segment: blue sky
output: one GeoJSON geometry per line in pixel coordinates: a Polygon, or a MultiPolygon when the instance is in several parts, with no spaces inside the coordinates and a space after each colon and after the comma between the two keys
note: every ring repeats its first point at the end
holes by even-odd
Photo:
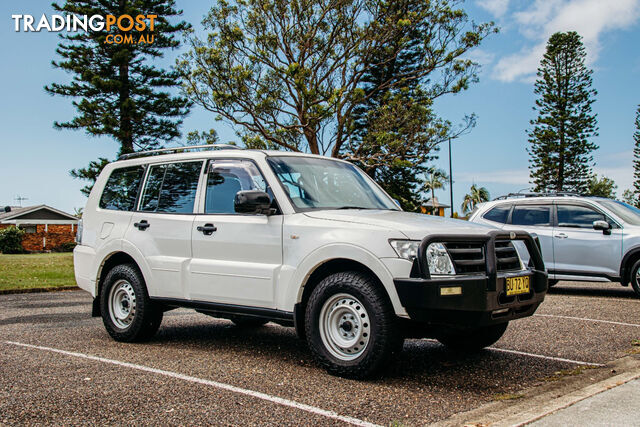
{"type": "MultiPolygon", "coordinates": [[[[454,206],[458,211],[464,194],[473,182],[488,187],[492,197],[529,187],[526,130],[533,115],[535,72],[549,35],[556,31],[576,30],[584,37],[589,64],[594,70],[594,87],[599,91],[593,108],[598,115],[600,134],[594,141],[601,147],[594,153],[596,172],[615,179],[619,193],[632,185],[632,155],[635,112],[640,101],[640,0],[467,0],[464,7],[475,21],[496,20],[502,31],[487,40],[470,55],[483,65],[479,83],[463,93],[438,100],[436,107],[439,114],[455,122],[467,114],[476,113],[479,119],[476,128],[453,143],[454,206]]],[[[11,14],[52,14],[50,0],[27,2],[1,2],[0,7],[0,48],[4,58],[0,66],[0,97],[2,104],[0,121],[0,206],[18,203],[13,199],[18,195],[29,198],[23,204],[28,205],[44,203],[69,212],[84,205],[86,200],[79,190],[84,184],[68,176],[70,169],[84,166],[99,156],[114,158],[118,145],[107,138],[92,138],[80,131],[58,131],[52,128],[53,120],[66,121],[75,115],[70,100],[49,96],[42,88],[48,83],[68,80],[65,73],[50,66],[58,40],[56,33],[15,33],[11,14]]],[[[211,113],[195,107],[184,123],[183,131],[217,129],[223,141],[236,139],[232,128],[215,120],[211,113]]],[[[177,0],[178,7],[184,9],[184,18],[200,31],[200,21],[212,3],[177,0]]],[[[440,152],[439,167],[449,169],[446,145],[440,152]]],[[[442,202],[449,204],[449,188],[436,193],[442,202]]],[[[180,51],[168,55],[162,64],[171,64],[180,51]]]]}

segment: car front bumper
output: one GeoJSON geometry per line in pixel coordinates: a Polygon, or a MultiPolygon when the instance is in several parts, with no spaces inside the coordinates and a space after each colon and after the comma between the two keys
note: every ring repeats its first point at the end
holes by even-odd
{"type": "Polygon", "coordinates": [[[426,324],[459,327],[476,327],[500,323],[532,315],[544,299],[548,286],[548,279],[537,243],[527,232],[506,233],[496,230],[485,236],[431,236],[424,239],[418,252],[418,261],[413,278],[394,279],[394,284],[401,303],[406,310],[411,320],[426,324]],[[436,242],[472,242],[483,242],[485,254],[485,271],[480,274],[460,275],[449,277],[434,277],[429,274],[424,255],[427,245],[436,242]],[[530,254],[531,261],[528,269],[514,272],[499,272],[496,267],[495,240],[523,240],[530,254]],[[506,296],[506,278],[517,276],[529,276],[530,292],[526,294],[506,296]]]}

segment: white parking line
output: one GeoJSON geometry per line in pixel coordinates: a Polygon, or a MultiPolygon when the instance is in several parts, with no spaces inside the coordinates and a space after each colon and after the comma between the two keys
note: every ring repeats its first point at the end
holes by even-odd
{"type": "Polygon", "coordinates": [[[494,351],[514,354],[532,357],[545,359],[563,362],[582,365],[595,366],[602,367],[600,366],[605,366],[604,364],[588,362],[549,356],[519,351],[499,348],[493,347],[488,347],[487,349],[494,351]]]}
{"type": "Polygon", "coordinates": [[[126,362],[80,353],[67,351],[59,349],[10,341],[4,341],[5,344],[52,352],[69,356],[105,363],[160,375],[194,383],[205,385],[232,392],[245,395],[274,403],[280,405],[297,409],[328,418],[344,422],[352,425],[372,427],[379,427],[378,425],[352,417],[340,415],[333,411],[326,410],[294,401],[251,390],[245,389],[227,384],[186,375],[178,373],[126,362]]]}
{"type": "Polygon", "coordinates": [[[577,320],[602,323],[618,325],[623,326],[640,327],[640,324],[636,324],[620,322],[604,320],[578,317],[558,315],[542,314],[534,314],[534,316],[541,317],[546,317],[559,318],[573,320],[577,320]]]}
{"type": "MultiPolygon", "coordinates": [[[[499,348],[493,347],[487,347],[486,349],[495,351],[499,352],[508,353],[526,356],[557,361],[576,364],[582,365],[593,366],[605,366],[604,364],[588,362],[569,359],[562,358],[551,356],[544,355],[513,350],[499,348]]],[[[422,339],[425,341],[439,343],[436,339],[422,339]]]]}

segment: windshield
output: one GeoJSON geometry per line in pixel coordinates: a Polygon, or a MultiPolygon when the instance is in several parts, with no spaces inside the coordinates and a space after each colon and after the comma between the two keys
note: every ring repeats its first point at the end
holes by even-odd
{"type": "Polygon", "coordinates": [[[615,214],[621,219],[625,222],[632,225],[640,225],[640,209],[634,207],[626,203],[620,201],[607,199],[609,200],[599,200],[599,204],[600,203],[615,214]]]}
{"type": "Polygon", "coordinates": [[[306,157],[283,156],[267,158],[269,163],[297,210],[356,209],[400,210],[390,197],[373,182],[366,174],[356,167],[350,164],[334,160],[306,157]]]}

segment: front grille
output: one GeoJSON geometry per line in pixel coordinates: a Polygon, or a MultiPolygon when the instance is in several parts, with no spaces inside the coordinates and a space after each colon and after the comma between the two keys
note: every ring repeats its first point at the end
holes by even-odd
{"type": "Polygon", "coordinates": [[[463,274],[484,273],[486,270],[484,243],[467,243],[447,242],[445,245],[449,253],[457,274],[463,274]]]}
{"type": "Polygon", "coordinates": [[[521,265],[518,254],[512,242],[508,240],[497,240],[495,243],[496,258],[497,264],[497,271],[501,272],[519,270],[521,269],[521,265]]]}

